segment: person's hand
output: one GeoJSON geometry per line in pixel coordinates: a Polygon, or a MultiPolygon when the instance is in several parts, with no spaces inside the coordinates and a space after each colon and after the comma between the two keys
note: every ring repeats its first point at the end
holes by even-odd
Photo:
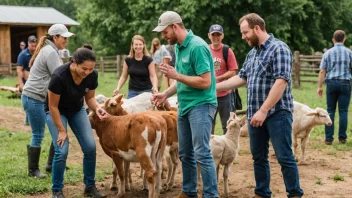
{"type": "Polygon", "coordinates": [[[113,92],[113,97],[117,95],[119,93],[119,89],[115,89],[113,92]]]}
{"type": "Polygon", "coordinates": [[[254,115],[252,118],[251,122],[249,123],[254,127],[261,127],[263,124],[265,120],[267,115],[267,111],[265,111],[261,109],[259,109],[254,115]]]}
{"type": "Polygon", "coordinates": [[[175,68],[169,65],[170,64],[161,63],[159,66],[159,71],[163,73],[166,77],[173,79],[177,80],[176,79],[178,74],[175,69],[175,68]]]}
{"type": "Polygon", "coordinates": [[[152,92],[153,94],[157,94],[158,92],[158,88],[156,87],[152,87],[152,92]]]}
{"type": "Polygon", "coordinates": [[[111,117],[111,115],[107,113],[104,109],[100,108],[97,108],[95,113],[96,113],[100,120],[104,120],[110,117],[111,117]]]}
{"type": "Polygon", "coordinates": [[[64,144],[66,139],[68,140],[67,132],[64,130],[60,131],[59,132],[58,137],[57,142],[56,140],[58,146],[62,148],[64,144]]]}
{"type": "Polygon", "coordinates": [[[154,94],[151,99],[152,104],[153,104],[158,107],[160,107],[166,99],[167,98],[167,94],[164,92],[162,93],[154,94]]]}
{"type": "Polygon", "coordinates": [[[19,85],[19,91],[22,93],[24,85],[25,84],[21,83],[19,85]]]}
{"type": "Polygon", "coordinates": [[[318,88],[317,91],[318,97],[321,98],[322,98],[323,90],[323,88],[318,88]]]}

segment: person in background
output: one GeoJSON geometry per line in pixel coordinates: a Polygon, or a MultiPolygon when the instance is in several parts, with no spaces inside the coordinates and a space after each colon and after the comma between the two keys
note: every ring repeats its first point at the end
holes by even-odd
{"type": "Polygon", "coordinates": [[[304,192],[300,187],[298,168],[292,150],[293,99],[291,86],[292,66],[292,54],[289,47],[283,42],[277,39],[271,34],[267,33],[264,20],[258,15],[253,12],[242,17],[239,22],[242,39],[246,40],[249,46],[253,47],[246,57],[244,64],[238,75],[217,84],[217,91],[231,90],[238,87],[247,85],[247,106],[248,132],[250,139],[250,148],[253,158],[254,174],[256,185],[254,190],[255,198],[262,198],[271,197],[272,193],[270,189],[270,164],[268,159],[269,147],[269,139],[270,139],[278,161],[280,165],[286,190],[289,198],[298,198],[302,197],[304,192]]]}
{"type": "Polygon", "coordinates": [[[24,41],[21,41],[20,44],[20,48],[22,52],[26,47],[26,45],[24,41]]]}
{"type": "MultiPolygon", "coordinates": [[[[17,61],[17,65],[16,68],[19,86],[20,91],[22,92],[23,88],[23,87],[29,76],[29,72],[30,70],[29,66],[29,62],[36,48],[37,42],[36,36],[32,35],[28,37],[28,46],[26,49],[22,50],[18,57],[17,61]]],[[[29,125],[29,122],[27,114],[26,115],[24,125],[29,125]]]]}
{"type": "MultiPolygon", "coordinates": [[[[166,47],[167,51],[168,50],[171,57],[171,61],[169,63],[170,66],[175,67],[175,59],[176,61],[175,52],[175,46],[171,44],[170,45],[170,41],[168,41],[168,45],[166,47]]],[[[166,88],[170,87],[174,80],[172,79],[170,79],[164,75],[165,78],[166,88]]]]}
{"type": "Polygon", "coordinates": [[[158,91],[160,91],[163,75],[159,70],[159,66],[163,61],[163,57],[168,56],[170,56],[170,54],[166,48],[165,45],[161,45],[160,42],[161,41],[157,38],[154,38],[152,41],[150,52],[155,64],[155,71],[157,76],[158,84],[158,91]]]}
{"type": "MultiPolygon", "coordinates": [[[[217,83],[228,79],[236,75],[236,71],[238,68],[236,59],[234,54],[232,50],[228,46],[228,52],[227,61],[225,58],[223,52],[224,45],[222,41],[224,37],[224,32],[222,26],[217,24],[215,24],[210,27],[209,31],[208,36],[211,42],[209,45],[213,58],[215,74],[217,83]]],[[[231,91],[217,91],[217,99],[218,105],[213,121],[212,130],[212,134],[214,134],[214,130],[216,122],[216,117],[218,113],[219,113],[223,131],[223,134],[225,134],[227,130],[227,122],[230,116],[230,112],[234,110],[231,109],[231,104],[233,104],[232,93],[231,91]]]]}
{"type": "MultiPolygon", "coordinates": [[[[44,105],[47,95],[47,87],[52,74],[56,68],[63,64],[59,56],[58,51],[60,49],[64,49],[68,42],[68,38],[75,34],[68,31],[64,24],[54,24],[48,29],[48,34],[40,39],[35,51],[30,61],[29,66],[31,68],[28,80],[24,86],[21,98],[23,108],[28,116],[32,132],[31,144],[27,145],[28,161],[28,176],[39,178],[43,178],[47,176],[40,171],[38,163],[39,163],[41,148],[41,144],[44,137],[45,125],[45,119],[46,117],[44,109],[44,105]]],[[[51,144],[49,154],[46,170],[51,173],[51,165],[54,152],[54,146],[51,144]]]]}
{"type": "Polygon", "coordinates": [[[165,63],[160,64],[160,71],[164,73],[168,78],[176,80],[171,86],[161,93],[153,95],[152,101],[155,105],[159,106],[169,97],[173,95],[177,92],[178,100],[178,119],[177,123],[179,146],[179,155],[182,166],[182,191],[177,198],[193,198],[197,197],[197,164],[199,164],[203,181],[203,191],[202,193],[204,198],[214,198],[219,196],[214,161],[211,153],[209,144],[212,124],[217,105],[215,85],[216,85],[215,74],[212,57],[208,44],[201,38],[194,35],[192,31],[185,28],[181,18],[176,12],[168,11],[162,14],[158,21],[158,25],[152,32],[161,32],[162,38],[169,41],[172,45],[176,44],[175,50],[176,54],[176,66],[175,68],[165,63]]]}
{"type": "Polygon", "coordinates": [[[85,186],[84,195],[90,197],[100,198],[106,196],[99,192],[95,185],[96,153],[96,146],[94,137],[84,104],[84,99],[91,110],[95,112],[101,120],[110,117],[99,105],[95,98],[95,90],[98,85],[98,73],[94,70],[96,61],[96,58],[91,45],[87,44],[78,49],[74,53],[71,62],[65,64],[57,68],[52,75],[48,88],[48,99],[45,106],[47,124],[52,137],[52,142],[55,148],[55,154],[52,167],[52,198],[65,198],[62,190],[64,186],[63,183],[66,164],[69,148],[69,143],[67,133],[67,125],[69,125],[77,139],[81,147],[83,154],[83,166],[84,182],[85,186]]]}
{"type": "Polygon", "coordinates": [[[128,78],[128,74],[130,76],[129,83],[128,98],[134,97],[144,92],[158,93],[157,82],[157,78],[155,70],[155,66],[152,57],[150,57],[146,47],[145,41],[143,37],[139,35],[135,35],[132,39],[131,43],[130,52],[128,56],[124,61],[122,74],[118,82],[117,88],[114,90],[113,95],[117,95],[124,84],[128,78]]]}
{"type": "Polygon", "coordinates": [[[343,45],[346,39],[345,31],[341,30],[334,31],[333,40],[334,46],[325,52],[321,61],[319,74],[317,94],[321,98],[323,94],[323,90],[322,86],[325,79],[326,86],[326,90],[327,110],[332,121],[332,126],[325,126],[325,144],[332,145],[334,138],[334,119],[337,105],[338,103],[339,117],[339,131],[338,135],[339,143],[345,144],[347,139],[347,135],[346,133],[348,125],[348,110],[350,102],[351,96],[351,82],[352,60],[352,51],[348,48],[343,45]]]}

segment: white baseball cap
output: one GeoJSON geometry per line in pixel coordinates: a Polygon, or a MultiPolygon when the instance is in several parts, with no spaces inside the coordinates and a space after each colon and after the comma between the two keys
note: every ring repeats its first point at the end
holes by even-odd
{"type": "Polygon", "coordinates": [[[167,26],[179,23],[183,22],[180,16],[180,15],[173,11],[166,11],[160,16],[158,22],[158,26],[152,30],[154,31],[152,32],[160,32],[164,30],[167,26]]]}
{"type": "Polygon", "coordinates": [[[53,25],[49,28],[48,33],[50,35],[60,35],[64,37],[70,37],[76,35],[68,31],[67,27],[65,25],[61,24],[55,24],[53,25]]]}

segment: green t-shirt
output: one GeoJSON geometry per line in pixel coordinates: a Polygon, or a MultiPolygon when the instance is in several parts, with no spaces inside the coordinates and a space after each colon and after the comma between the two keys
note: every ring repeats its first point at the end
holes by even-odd
{"type": "Polygon", "coordinates": [[[190,29],[186,38],[182,44],[176,44],[175,50],[176,58],[176,71],[181,74],[189,76],[199,76],[207,72],[211,72],[211,86],[207,89],[201,89],[190,87],[180,82],[177,82],[177,90],[179,115],[183,116],[189,112],[193,107],[198,106],[204,104],[211,104],[217,107],[216,88],[216,80],[215,78],[213,61],[211,52],[208,45],[201,37],[195,36],[190,29]]]}

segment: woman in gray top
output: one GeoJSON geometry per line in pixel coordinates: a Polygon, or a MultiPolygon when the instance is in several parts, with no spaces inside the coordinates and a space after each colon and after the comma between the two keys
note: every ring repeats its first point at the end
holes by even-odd
{"type": "Polygon", "coordinates": [[[159,65],[162,63],[164,55],[165,56],[170,56],[170,54],[166,48],[165,45],[161,45],[160,41],[158,38],[154,38],[152,41],[150,52],[155,64],[155,70],[157,75],[158,85],[158,91],[160,91],[163,74],[159,71],[159,65]]]}
{"type": "MultiPolygon", "coordinates": [[[[46,117],[44,109],[44,105],[47,95],[47,88],[52,74],[56,68],[62,65],[62,61],[57,50],[64,49],[68,42],[68,38],[75,34],[68,31],[64,24],[54,24],[49,29],[47,35],[41,38],[31,59],[29,65],[31,69],[28,80],[24,86],[21,99],[22,99],[22,104],[25,111],[29,118],[30,125],[32,130],[32,138],[29,146],[27,144],[28,162],[28,176],[40,178],[46,177],[46,175],[41,172],[38,165],[40,156],[41,144],[44,137],[45,123],[46,117]]],[[[46,171],[51,172],[51,165],[54,152],[53,146],[51,145],[46,171]]]]}

